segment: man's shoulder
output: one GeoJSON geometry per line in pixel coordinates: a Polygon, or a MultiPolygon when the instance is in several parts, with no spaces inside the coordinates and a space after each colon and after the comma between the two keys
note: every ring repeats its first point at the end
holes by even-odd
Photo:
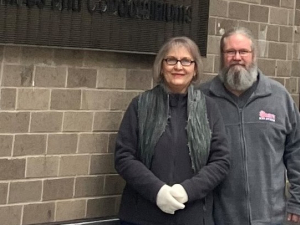
{"type": "Polygon", "coordinates": [[[261,75],[261,80],[264,82],[268,83],[270,85],[272,92],[276,92],[280,91],[283,92],[288,93],[288,92],[284,85],[280,83],[280,82],[276,80],[271,77],[266,76],[262,74],[261,75]]]}

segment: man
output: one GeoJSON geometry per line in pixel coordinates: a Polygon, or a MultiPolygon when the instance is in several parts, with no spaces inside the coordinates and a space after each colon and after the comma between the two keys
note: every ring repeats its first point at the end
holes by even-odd
{"type": "Polygon", "coordinates": [[[300,223],[300,119],[299,112],[287,90],[279,83],[266,77],[257,67],[256,58],[257,51],[252,34],[246,28],[235,28],[223,34],[220,44],[221,63],[219,75],[201,87],[203,91],[217,102],[223,116],[230,145],[231,157],[231,170],[227,178],[216,190],[214,214],[216,225],[280,225],[284,223],[287,211],[287,220],[296,223],[300,223]],[[287,201],[285,196],[286,174],[289,181],[291,198],[287,201]]]}

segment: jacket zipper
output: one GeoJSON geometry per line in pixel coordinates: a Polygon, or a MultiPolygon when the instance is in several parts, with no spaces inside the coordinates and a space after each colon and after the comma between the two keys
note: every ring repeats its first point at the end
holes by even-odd
{"type": "Polygon", "coordinates": [[[239,111],[240,125],[240,129],[242,144],[242,148],[243,152],[242,152],[244,159],[244,164],[245,182],[245,188],[247,203],[248,222],[249,225],[251,224],[251,209],[249,197],[249,192],[248,175],[247,158],[246,144],[244,130],[244,118],[243,109],[245,108],[245,104],[243,108],[239,108],[237,105],[239,111]]]}

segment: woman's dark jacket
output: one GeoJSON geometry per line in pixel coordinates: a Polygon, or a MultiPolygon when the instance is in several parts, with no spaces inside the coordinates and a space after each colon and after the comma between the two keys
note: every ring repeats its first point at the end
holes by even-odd
{"type": "Polygon", "coordinates": [[[228,145],[221,115],[215,103],[210,98],[205,97],[206,102],[207,114],[212,135],[208,160],[206,165],[199,172],[195,174],[192,169],[191,160],[189,153],[186,127],[187,125],[187,95],[179,94],[169,94],[169,112],[170,116],[165,130],[155,147],[150,170],[139,160],[137,151],[139,142],[138,133],[138,97],[134,98],[126,111],[120,127],[116,143],[115,158],[115,166],[118,173],[125,179],[126,183],[123,193],[121,202],[119,215],[120,219],[130,222],[142,225],[154,225],[158,224],[177,225],[213,225],[212,210],[212,190],[224,179],[228,172],[229,168],[229,160],[228,145]],[[185,205],[185,209],[176,211],[174,215],[164,213],[156,206],[156,197],[159,190],[165,184],[172,186],[174,184],[181,184],[187,192],[188,197],[188,201],[185,205]]]}

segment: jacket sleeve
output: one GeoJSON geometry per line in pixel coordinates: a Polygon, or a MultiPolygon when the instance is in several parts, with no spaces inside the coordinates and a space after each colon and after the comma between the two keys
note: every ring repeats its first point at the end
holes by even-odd
{"type": "Polygon", "coordinates": [[[156,197],[158,192],[164,183],[153,174],[137,157],[138,141],[138,119],[137,112],[138,98],[134,98],[124,115],[122,122],[119,129],[118,135],[116,140],[115,155],[115,167],[117,171],[126,182],[130,186],[134,189],[145,198],[154,203],[156,202],[156,197]]]}
{"type": "Polygon", "coordinates": [[[287,206],[287,212],[295,214],[300,215],[300,116],[297,108],[294,103],[290,114],[289,115],[289,118],[291,126],[290,129],[290,133],[288,133],[286,138],[285,145],[284,160],[287,170],[287,175],[290,185],[290,189],[289,191],[291,196],[288,201],[287,206]]]}
{"type": "Polygon", "coordinates": [[[207,112],[210,125],[212,133],[210,152],[207,164],[195,175],[190,179],[186,180],[181,183],[188,195],[188,202],[204,198],[207,194],[211,192],[225,177],[229,173],[230,164],[228,146],[228,142],[226,136],[225,128],[222,117],[216,104],[212,100],[207,98],[207,112]]]}

